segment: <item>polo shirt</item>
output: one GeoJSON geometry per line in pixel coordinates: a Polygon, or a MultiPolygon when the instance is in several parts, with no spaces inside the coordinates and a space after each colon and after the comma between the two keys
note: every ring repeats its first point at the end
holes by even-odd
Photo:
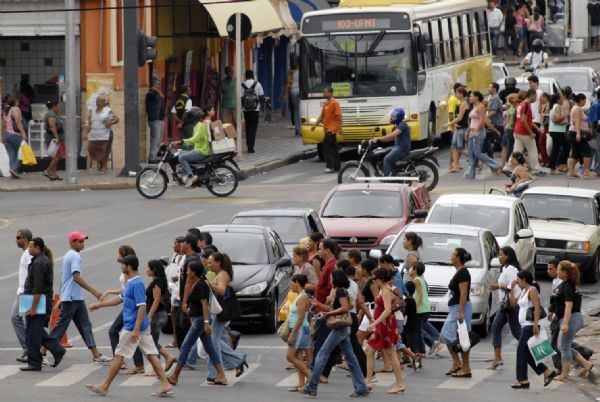
{"type": "MultiPolygon", "coordinates": [[[[139,306],[146,306],[146,289],[139,275],[127,281],[124,290],[119,297],[123,300],[123,320],[124,324],[123,328],[127,331],[133,331],[136,323],[139,306]]],[[[148,328],[149,324],[146,313],[139,329],[140,332],[144,331],[148,328]]]]}
{"type": "Polygon", "coordinates": [[[74,281],[73,276],[74,272],[79,272],[81,275],[81,257],[79,253],[74,250],[69,250],[65,255],[63,261],[63,266],[61,276],[62,281],[60,295],[61,302],[68,301],[80,301],[84,300],[82,290],[79,284],[74,281]]]}

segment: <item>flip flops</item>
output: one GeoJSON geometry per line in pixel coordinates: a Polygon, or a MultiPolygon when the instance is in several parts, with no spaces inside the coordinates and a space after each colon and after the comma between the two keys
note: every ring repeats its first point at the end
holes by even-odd
{"type": "Polygon", "coordinates": [[[174,391],[156,391],[152,393],[151,392],[150,396],[155,397],[171,397],[174,395],[174,391]]]}
{"type": "Polygon", "coordinates": [[[88,390],[100,396],[106,396],[106,394],[97,387],[96,386],[91,384],[87,384],[86,387],[88,390]]]}

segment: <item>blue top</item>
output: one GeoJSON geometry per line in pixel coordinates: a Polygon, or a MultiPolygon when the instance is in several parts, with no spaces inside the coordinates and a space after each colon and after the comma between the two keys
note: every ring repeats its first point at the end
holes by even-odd
{"type": "Polygon", "coordinates": [[[405,296],[409,295],[404,282],[402,272],[398,270],[395,275],[395,284],[396,288],[400,288],[401,293],[405,296]]]}
{"type": "Polygon", "coordinates": [[[69,250],[65,255],[63,261],[63,267],[61,276],[62,280],[60,295],[61,302],[64,301],[79,301],[84,300],[81,287],[74,280],[72,275],[76,272],[81,273],[81,257],[79,253],[74,250],[69,250]]]}
{"type": "Polygon", "coordinates": [[[588,122],[591,128],[591,126],[595,123],[599,121],[600,121],[600,101],[595,101],[590,108],[588,114],[588,122]]]}
{"type": "Polygon", "coordinates": [[[409,126],[404,122],[400,122],[395,128],[400,131],[400,134],[397,136],[395,138],[394,146],[400,147],[401,151],[410,152],[411,150],[411,134],[409,126]]]}
{"type": "MultiPolygon", "coordinates": [[[[123,328],[128,331],[133,331],[136,323],[139,306],[146,306],[146,290],[143,281],[137,276],[127,281],[124,290],[119,297],[123,300],[123,320],[124,324],[123,328]]],[[[149,324],[146,313],[139,329],[141,332],[147,329],[149,324]]]]}
{"type": "MultiPolygon", "coordinates": [[[[296,303],[296,302],[300,296],[300,295],[304,294],[304,291],[297,296],[293,303],[290,304],[290,308],[288,318],[288,325],[290,329],[294,328],[297,322],[298,318],[298,309],[296,303]]],[[[306,310],[301,326],[307,326],[309,325],[308,320],[308,313],[306,310]]]]}

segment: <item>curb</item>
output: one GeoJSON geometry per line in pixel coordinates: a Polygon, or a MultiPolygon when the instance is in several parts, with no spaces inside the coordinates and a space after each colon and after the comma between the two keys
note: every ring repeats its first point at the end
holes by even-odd
{"type": "Polygon", "coordinates": [[[13,192],[36,191],[71,191],[94,190],[112,190],[131,189],[135,188],[135,182],[131,183],[105,183],[83,184],[63,184],[54,186],[44,185],[34,185],[18,188],[6,188],[0,187],[0,192],[13,192]]]}
{"type": "Polygon", "coordinates": [[[282,159],[278,159],[259,165],[246,169],[241,169],[238,173],[238,178],[241,180],[245,180],[253,176],[271,171],[297,162],[303,160],[314,158],[317,154],[317,149],[306,150],[295,154],[292,154],[282,159]]]}

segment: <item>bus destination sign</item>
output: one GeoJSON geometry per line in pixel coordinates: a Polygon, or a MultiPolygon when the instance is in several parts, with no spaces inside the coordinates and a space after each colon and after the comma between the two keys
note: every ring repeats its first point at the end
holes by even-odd
{"type": "Polygon", "coordinates": [[[410,21],[408,15],[402,11],[398,13],[343,13],[313,16],[307,17],[303,20],[302,27],[302,33],[307,34],[331,33],[340,32],[348,32],[382,30],[411,30],[410,21]]]}
{"type": "Polygon", "coordinates": [[[326,20],[322,22],[322,27],[323,31],[344,31],[367,30],[376,29],[374,30],[390,29],[391,23],[390,18],[340,18],[336,20],[326,20]]]}

